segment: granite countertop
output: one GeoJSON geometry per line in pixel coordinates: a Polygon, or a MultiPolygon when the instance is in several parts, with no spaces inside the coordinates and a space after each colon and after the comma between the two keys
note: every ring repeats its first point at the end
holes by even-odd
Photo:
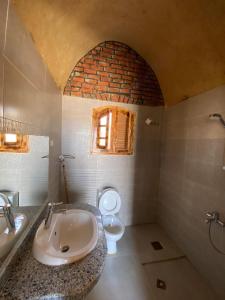
{"type": "MultiPolygon", "coordinates": [[[[30,224],[37,214],[40,209],[40,206],[27,206],[23,207],[16,207],[12,209],[13,213],[24,213],[26,215],[28,222],[27,227],[30,224]]],[[[8,254],[2,258],[0,258],[0,269],[3,263],[4,263],[5,259],[6,258],[8,254]]]]}
{"type": "Polygon", "coordinates": [[[36,230],[43,218],[43,215],[34,226],[29,235],[18,250],[18,252],[9,266],[1,280],[0,285],[0,299],[70,299],[79,300],[84,298],[97,282],[103,270],[106,253],[106,245],[104,232],[101,220],[101,216],[99,211],[96,207],[84,204],[64,205],[68,208],[77,208],[90,211],[96,216],[98,223],[99,235],[97,244],[95,248],[91,253],[81,260],[71,264],[53,267],[44,265],[34,259],[32,253],[32,246],[33,240],[36,230]]]}

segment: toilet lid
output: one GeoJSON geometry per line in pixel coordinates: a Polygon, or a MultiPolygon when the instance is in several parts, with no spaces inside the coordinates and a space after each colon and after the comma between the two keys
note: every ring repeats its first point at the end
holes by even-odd
{"type": "Polygon", "coordinates": [[[99,201],[99,208],[102,215],[113,215],[119,212],[121,205],[121,199],[117,191],[113,189],[109,188],[111,189],[106,189],[101,195],[99,201]]]}

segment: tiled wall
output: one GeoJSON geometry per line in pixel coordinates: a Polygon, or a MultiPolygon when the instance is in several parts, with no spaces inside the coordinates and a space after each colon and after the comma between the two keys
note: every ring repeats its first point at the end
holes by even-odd
{"type": "Polygon", "coordinates": [[[5,118],[13,119],[22,122],[29,123],[29,134],[45,135],[49,136],[54,145],[53,147],[50,147],[50,165],[49,186],[50,198],[54,199],[58,196],[59,168],[56,158],[61,151],[61,143],[60,139],[61,133],[61,94],[40,57],[35,47],[34,43],[30,34],[25,30],[23,25],[14,11],[11,1],[5,0],[0,0],[0,117],[4,115],[5,118]]]}
{"type": "Polygon", "coordinates": [[[122,43],[114,41],[107,41],[98,45],[87,53],[75,66],[68,80],[64,90],[65,95],[79,96],[81,97],[135,104],[156,105],[156,106],[163,105],[164,102],[159,83],[153,70],[140,55],[128,46],[122,43]]]}
{"type": "Polygon", "coordinates": [[[102,155],[90,153],[92,140],[92,108],[110,104],[106,101],[102,101],[68,96],[63,96],[62,135],[62,152],[75,155],[76,160],[66,160],[68,183],[71,201],[83,201],[91,204],[96,205],[97,190],[105,186],[112,186],[116,188],[121,195],[122,201],[122,207],[120,213],[121,218],[126,225],[136,223],[154,222],[156,214],[156,203],[158,188],[159,173],[160,133],[160,126],[147,126],[145,123],[146,118],[150,118],[161,124],[162,107],[146,107],[128,104],[117,103],[115,104],[137,112],[137,121],[135,137],[135,155],[102,155]]]}
{"type": "MultiPolygon", "coordinates": [[[[221,295],[221,299],[225,299],[225,283],[224,279],[225,269],[225,257],[215,251],[209,243],[208,232],[208,226],[204,221],[206,212],[216,210],[221,214],[221,218],[225,220],[225,171],[222,171],[222,167],[225,163],[224,151],[225,149],[225,128],[217,121],[209,120],[208,115],[216,112],[221,113],[225,118],[225,85],[191,98],[173,107],[166,109],[164,117],[164,122],[162,146],[159,203],[159,219],[160,223],[177,243],[199,271],[209,280],[216,290],[221,295]]],[[[225,230],[217,226],[213,226],[213,233],[212,237],[218,246],[225,252],[225,230]]]]}

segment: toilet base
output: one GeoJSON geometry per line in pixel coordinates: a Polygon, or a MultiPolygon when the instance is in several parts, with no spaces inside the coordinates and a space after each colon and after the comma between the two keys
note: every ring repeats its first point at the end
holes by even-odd
{"type": "Polygon", "coordinates": [[[111,254],[116,254],[117,252],[117,246],[116,241],[108,240],[107,241],[107,253],[113,255],[111,254]]]}

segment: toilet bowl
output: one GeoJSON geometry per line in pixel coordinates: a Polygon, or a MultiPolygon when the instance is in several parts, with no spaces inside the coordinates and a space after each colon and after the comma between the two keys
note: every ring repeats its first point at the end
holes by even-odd
{"type": "Polygon", "coordinates": [[[117,214],[119,213],[121,205],[121,200],[120,196],[116,190],[112,188],[106,188],[99,196],[99,208],[102,215],[102,220],[106,238],[108,254],[115,254],[117,251],[117,241],[121,239],[123,235],[125,230],[125,226],[124,225],[120,219],[117,214]]]}

